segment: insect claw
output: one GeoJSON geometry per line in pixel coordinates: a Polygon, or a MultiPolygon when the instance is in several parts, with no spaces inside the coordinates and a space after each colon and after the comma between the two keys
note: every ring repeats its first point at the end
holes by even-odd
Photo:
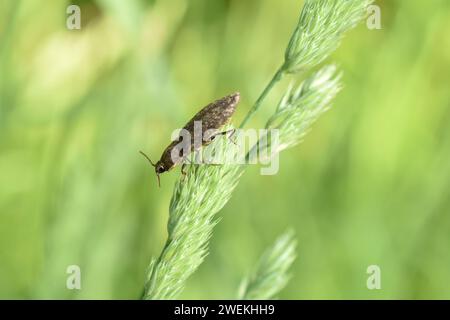
{"type": "Polygon", "coordinates": [[[183,177],[187,175],[187,173],[185,169],[186,164],[184,163],[183,163],[181,168],[181,172],[183,176],[183,177]]]}
{"type": "Polygon", "coordinates": [[[181,181],[184,182],[186,178],[187,174],[186,168],[186,164],[184,163],[183,162],[181,169],[181,175],[182,173],[181,181]]]}
{"type": "Polygon", "coordinates": [[[228,139],[236,146],[237,146],[236,135],[235,136],[236,130],[237,129],[232,129],[228,131],[230,133],[228,134],[227,135],[228,139]]]}

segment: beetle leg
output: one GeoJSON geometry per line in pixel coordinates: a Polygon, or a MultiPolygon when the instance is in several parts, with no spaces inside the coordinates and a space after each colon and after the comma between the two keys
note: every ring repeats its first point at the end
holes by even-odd
{"type": "Polygon", "coordinates": [[[188,162],[188,164],[192,164],[192,162],[189,158],[188,156],[187,156],[183,158],[182,163],[181,169],[182,177],[183,182],[187,174],[186,167],[186,162],[188,162]]]}
{"type": "Polygon", "coordinates": [[[226,131],[220,132],[219,132],[211,136],[210,141],[211,142],[216,136],[221,135],[227,135],[227,139],[228,137],[233,143],[233,144],[237,145],[235,140],[231,139],[231,138],[234,134],[236,131],[236,129],[231,129],[226,131]]]}
{"type": "Polygon", "coordinates": [[[186,167],[186,163],[183,163],[181,167],[181,176],[182,174],[181,181],[183,182],[185,181],[187,174],[186,167]]]}

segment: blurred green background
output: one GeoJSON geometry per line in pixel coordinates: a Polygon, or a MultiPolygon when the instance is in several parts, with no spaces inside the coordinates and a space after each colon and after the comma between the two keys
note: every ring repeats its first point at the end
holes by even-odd
{"type": "MultiPolygon", "coordinates": [[[[54,1],[49,2],[4,0],[0,2],[0,298],[136,299],[142,291],[146,267],[151,257],[159,254],[165,240],[168,205],[179,169],[163,176],[160,190],[150,165],[137,153],[142,148],[155,160],[169,141],[172,130],[180,127],[201,107],[216,98],[238,90],[242,97],[234,122],[238,125],[278,66],[303,4],[301,0],[256,0],[54,1]],[[80,265],[82,273],[82,291],[66,290],[67,265],[80,265]],[[81,7],[82,29],[66,30],[66,7],[73,2],[81,7]]],[[[234,298],[241,278],[249,272],[264,249],[289,226],[295,229],[299,241],[298,256],[292,270],[292,280],[278,297],[286,299],[318,299],[450,298],[450,2],[446,0],[378,0],[382,13],[382,30],[368,30],[364,23],[348,34],[332,59],[343,69],[345,86],[331,110],[316,123],[302,145],[281,154],[279,175],[261,176],[256,165],[246,172],[228,205],[218,215],[223,218],[215,230],[206,261],[188,282],[182,298],[234,298]],[[381,290],[366,289],[366,268],[373,263],[381,267],[381,290]]],[[[272,111],[290,80],[286,79],[275,88],[251,125],[260,126],[272,111]]]]}

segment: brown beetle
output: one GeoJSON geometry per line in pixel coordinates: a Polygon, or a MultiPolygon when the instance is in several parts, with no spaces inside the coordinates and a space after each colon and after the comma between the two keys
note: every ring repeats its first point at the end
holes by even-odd
{"type": "MultiPolygon", "coordinates": [[[[215,136],[227,133],[234,130],[216,133],[205,139],[203,133],[213,130],[218,130],[229,122],[235,110],[241,95],[237,92],[224,97],[209,104],[202,109],[182,128],[190,134],[191,139],[184,142],[181,134],[165,149],[159,161],[155,164],[151,160],[144,152],[140,151],[141,154],[144,155],[154,168],[158,179],[158,183],[160,186],[160,174],[170,170],[184,161],[191,152],[196,151],[203,146],[211,142],[215,136]],[[198,132],[194,129],[196,123],[201,123],[201,130],[198,132]],[[178,155],[174,160],[173,156],[174,154],[178,155]]],[[[182,167],[182,173],[185,173],[182,167]]]]}

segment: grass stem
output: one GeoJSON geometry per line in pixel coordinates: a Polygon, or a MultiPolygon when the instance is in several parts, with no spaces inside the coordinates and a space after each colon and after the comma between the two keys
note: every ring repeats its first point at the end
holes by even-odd
{"type": "Polygon", "coordinates": [[[283,67],[280,67],[275,74],[271,80],[265,88],[253,106],[249,111],[244,119],[240,125],[239,128],[243,128],[251,118],[254,114],[260,107],[263,101],[274,86],[275,84],[281,80],[284,74],[284,70],[283,67]]]}

